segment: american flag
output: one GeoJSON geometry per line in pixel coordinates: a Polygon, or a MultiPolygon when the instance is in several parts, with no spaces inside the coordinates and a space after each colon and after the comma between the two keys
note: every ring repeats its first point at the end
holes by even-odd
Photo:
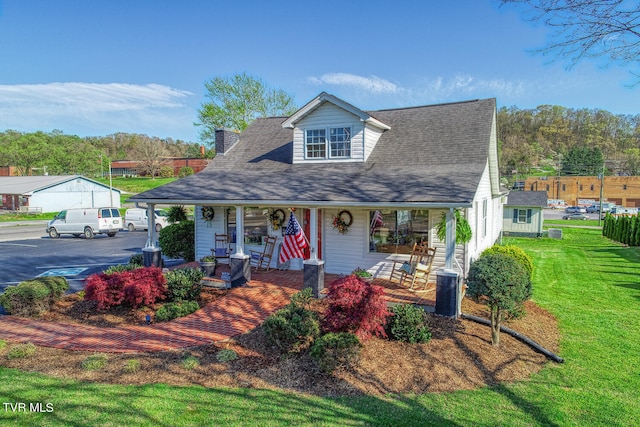
{"type": "Polygon", "coordinates": [[[373,216],[370,227],[370,231],[371,235],[373,235],[378,227],[384,226],[383,217],[380,211],[376,210],[373,215],[373,216]]]}
{"type": "Polygon", "coordinates": [[[279,263],[284,263],[290,259],[299,258],[304,258],[303,249],[307,247],[306,239],[304,233],[293,212],[291,212],[289,222],[286,229],[282,248],[279,257],[279,263]]]}

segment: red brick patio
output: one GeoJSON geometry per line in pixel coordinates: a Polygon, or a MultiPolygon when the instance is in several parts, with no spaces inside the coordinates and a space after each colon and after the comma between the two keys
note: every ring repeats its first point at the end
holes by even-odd
{"type": "MultiPolygon", "coordinates": [[[[87,325],[58,323],[8,316],[0,316],[0,338],[13,342],[30,342],[37,345],[63,349],[100,352],[127,353],[161,351],[191,347],[223,341],[251,330],[259,325],[271,314],[288,303],[292,294],[302,289],[303,275],[301,271],[282,271],[272,270],[267,272],[252,272],[252,279],[247,285],[229,290],[228,294],[188,316],[168,322],[141,326],[129,326],[114,328],[101,328],[87,325]]],[[[411,292],[388,280],[374,279],[373,283],[386,287],[386,295],[390,303],[411,303],[433,307],[435,303],[435,289],[422,293],[411,292]]],[[[326,285],[340,276],[326,273],[325,280],[326,285]]],[[[216,274],[217,279],[223,271],[228,271],[228,266],[220,265],[216,274]]]]}

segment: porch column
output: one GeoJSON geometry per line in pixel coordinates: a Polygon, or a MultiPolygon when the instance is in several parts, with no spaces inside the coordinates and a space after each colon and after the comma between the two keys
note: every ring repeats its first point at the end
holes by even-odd
{"type": "Polygon", "coordinates": [[[454,210],[455,209],[451,208],[446,212],[446,225],[445,248],[445,269],[449,270],[453,270],[453,264],[455,255],[456,237],[456,224],[454,210]]]}
{"type": "Polygon", "coordinates": [[[156,238],[155,221],[155,204],[147,204],[147,216],[148,220],[147,229],[147,233],[148,237],[145,246],[142,250],[143,254],[143,266],[148,267],[153,266],[158,267],[162,267],[162,258],[161,249],[156,246],[157,236],[156,238]]]}
{"type": "Polygon", "coordinates": [[[309,238],[310,246],[310,259],[314,260],[318,260],[318,208],[310,208],[310,234],[309,238]]]}
{"type": "Polygon", "coordinates": [[[230,277],[231,287],[242,286],[251,280],[251,272],[250,257],[244,253],[244,206],[236,206],[236,252],[230,256],[230,277]]]}
{"type": "Polygon", "coordinates": [[[446,214],[445,260],[445,268],[436,272],[436,301],[435,314],[447,317],[457,317],[460,305],[460,293],[458,287],[458,273],[453,270],[453,263],[455,258],[456,236],[456,225],[454,209],[450,208],[446,214]]]}
{"type": "Polygon", "coordinates": [[[310,255],[310,259],[303,262],[303,266],[304,270],[303,275],[303,288],[311,288],[314,297],[319,299],[321,293],[324,288],[324,262],[325,261],[318,259],[318,212],[317,208],[310,208],[309,222],[310,221],[309,227],[310,237],[309,235],[310,255]]]}
{"type": "Polygon", "coordinates": [[[157,240],[155,226],[155,204],[147,204],[147,214],[148,222],[147,227],[148,225],[147,231],[148,237],[146,242],[145,247],[150,248],[156,247],[155,243],[157,240]]]}

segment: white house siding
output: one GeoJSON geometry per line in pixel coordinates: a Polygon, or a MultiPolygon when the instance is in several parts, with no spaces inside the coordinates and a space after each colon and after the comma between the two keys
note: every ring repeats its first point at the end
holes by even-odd
{"type": "Polygon", "coordinates": [[[376,144],[383,132],[382,130],[376,127],[370,125],[366,125],[364,131],[364,143],[365,145],[364,160],[366,160],[372,152],[376,144]]]}
{"type": "Polygon", "coordinates": [[[318,108],[313,114],[309,115],[296,124],[293,134],[293,163],[299,163],[307,161],[312,162],[322,161],[325,162],[334,162],[360,160],[364,160],[364,125],[356,116],[348,112],[329,103],[325,103],[318,108]],[[345,159],[324,160],[314,159],[309,160],[305,159],[304,146],[304,134],[306,129],[319,129],[332,128],[335,127],[351,127],[351,159],[345,159]]]}
{"type": "Polygon", "coordinates": [[[58,211],[74,208],[85,208],[113,206],[120,209],[120,192],[112,189],[113,197],[110,196],[110,189],[82,178],[78,178],[34,192],[29,199],[29,207],[41,207],[43,212],[60,212],[58,211]]]}

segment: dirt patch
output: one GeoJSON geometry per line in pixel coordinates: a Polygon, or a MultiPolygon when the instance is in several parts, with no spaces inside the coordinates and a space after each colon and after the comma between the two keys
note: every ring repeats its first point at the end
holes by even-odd
{"type": "MultiPolygon", "coordinates": [[[[103,370],[89,371],[82,368],[82,361],[93,353],[38,347],[35,357],[9,360],[6,356],[13,343],[0,351],[0,365],[62,378],[119,384],[165,383],[175,385],[200,385],[206,387],[233,387],[279,389],[324,396],[371,394],[440,392],[474,388],[525,379],[551,362],[528,346],[506,334],[501,334],[501,346],[496,348],[490,344],[490,328],[467,320],[457,320],[431,316],[432,341],[424,344],[409,344],[374,338],[365,342],[359,362],[353,369],[336,371],[331,376],[319,372],[307,354],[281,355],[267,342],[261,327],[227,342],[179,351],[130,354],[108,354],[107,366],[103,370]],[[230,362],[218,362],[217,355],[221,349],[233,349],[240,357],[230,362]],[[192,369],[186,369],[181,362],[189,355],[196,357],[200,364],[192,369]],[[130,370],[139,363],[139,369],[130,370]]],[[[53,321],[77,322],[107,327],[144,323],[146,314],[152,314],[153,309],[112,311],[108,313],[97,313],[95,307],[76,296],[68,296],[43,318],[53,321]]],[[[525,304],[526,316],[505,324],[553,352],[558,352],[559,335],[556,319],[531,301],[525,304]]],[[[463,312],[487,318],[486,308],[464,299],[463,312]]],[[[207,291],[203,293],[203,302],[224,297],[225,291],[207,291]]],[[[315,310],[322,310],[322,302],[316,302],[315,310]]]]}

